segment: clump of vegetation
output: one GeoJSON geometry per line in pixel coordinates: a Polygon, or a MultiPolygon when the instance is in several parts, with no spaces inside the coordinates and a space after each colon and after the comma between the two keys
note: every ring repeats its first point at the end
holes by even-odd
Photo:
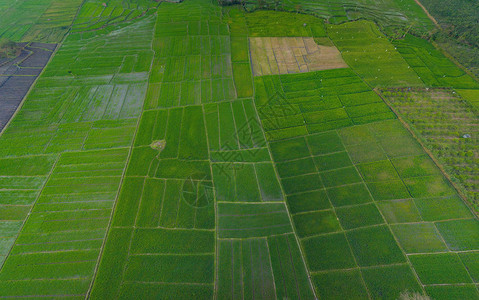
{"type": "Polygon", "coordinates": [[[422,293],[414,292],[405,291],[401,293],[398,299],[399,300],[431,300],[431,298],[429,296],[421,294],[422,293]]]}
{"type": "Polygon", "coordinates": [[[10,58],[14,57],[18,55],[21,49],[21,47],[14,42],[10,40],[6,39],[0,39],[0,58],[10,58]]]}
{"type": "Polygon", "coordinates": [[[218,0],[219,5],[226,6],[238,4],[241,4],[241,1],[239,0],[218,0]]]}
{"type": "Polygon", "coordinates": [[[156,140],[158,141],[153,141],[150,145],[151,148],[160,152],[160,154],[165,147],[166,147],[166,141],[164,140],[156,140]]]}

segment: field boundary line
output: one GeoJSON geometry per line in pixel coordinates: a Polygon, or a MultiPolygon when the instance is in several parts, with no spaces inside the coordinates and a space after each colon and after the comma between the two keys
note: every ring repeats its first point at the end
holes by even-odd
{"type": "Polygon", "coordinates": [[[475,218],[479,220],[478,215],[474,208],[470,203],[466,196],[455,182],[452,181],[451,176],[447,173],[442,165],[429,149],[426,146],[415,131],[410,125],[399,113],[388,100],[387,101],[378,90],[377,88],[374,90],[389,107],[397,117],[401,123],[409,132],[420,145],[421,147],[432,160],[437,167],[438,167],[442,174],[453,187],[456,192],[457,192],[461,199],[466,205],[475,218]]]}

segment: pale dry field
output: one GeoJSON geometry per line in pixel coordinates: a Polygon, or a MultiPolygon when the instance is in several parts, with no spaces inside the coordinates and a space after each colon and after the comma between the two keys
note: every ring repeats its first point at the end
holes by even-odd
{"type": "Polygon", "coordinates": [[[249,39],[250,45],[253,73],[256,76],[282,74],[306,72],[340,68],[347,67],[340,53],[336,47],[317,45],[312,37],[252,37],[249,39]]]}

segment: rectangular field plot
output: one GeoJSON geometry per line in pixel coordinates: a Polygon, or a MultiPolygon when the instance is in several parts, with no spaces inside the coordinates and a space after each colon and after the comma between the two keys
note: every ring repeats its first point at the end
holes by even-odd
{"type": "Polygon", "coordinates": [[[107,5],[102,5],[103,3],[92,0],[84,2],[81,9],[76,17],[73,25],[72,32],[82,32],[96,30],[104,28],[108,26],[119,24],[136,19],[140,18],[146,15],[150,15],[158,4],[146,0],[134,1],[131,0],[123,1],[118,0],[108,1],[107,5]]]}
{"type": "MultiPolygon", "coordinates": [[[[291,31],[282,27],[291,24],[290,28],[299,23],[309,25],[314,22],[310,15],[327,20],[327,23],[334,24],[344,23],[349,21],[361,19],[373,20],[379,24],[382,29],[392,34],[397,33],[394,28],[410,26],[419,32],[428,32],[434,28],[434,24],[419,6],[413,0],[400,2],[390,1],[366,1],[359,4],[346,0],[342,0],[331,2],[319,2],[311,0],[294,0],[279,3],[272,0],[267,0],[260,3],[252,0],[248,0],[243,3],[247,11],[261,11],[252,15],[266,20],[263,22],[259,21],[254,23],[255,26],[251,28],[253,34],[264,32],[255,27],[258,26],[273,28],[279,27],[278,33],[285,35],[291,31]],[[289,16],[285,13],[281,14],[275,11],[285,11],[296,14],[300,13],[307,15],[303,17],[297,17],[289,16]],[[268,10],[263,13],[262,10],[268,10]]],[[[265,30],[269,32],[274,30],[265,30]]]]}
{"type": "Polygon", "coordinates": [[[256,92],[255,101],[262,124],[268,140],[279,140],[287,138],[321,132],[356,124],[363,124],[386,119],[392,119],[396,117],[377,95],[349,69],[332,70],[298,74],[255,77],[256,92]]]}
{"type": "Polygon", "coordinates": [[[14,114],[33,84],[48,62],[56,47],[56,44],[29,43],[24,45],[15,58],[4,61],[0,64],[0,106],[1,110],[0,117],[0,131],[4,128],[14,114]]]}
{"type": "Polygon", "coordinates": [[[466,283],[472,283],[472,280],[457,254],[453,253],[442,253],[440,254],[414,255],[409,257],[421,281],[425,284],[443,284],[466,283]]]}
{"type": "Polygon", "coordinates": [[[250,47],[253,73],[255,76],[272,75],[294,73],[307,72],[348,67],[344,61],[343,61],[339,52],[335,47],[318,45],[313,38],[305,37],[250,37],[249,41],[250,47]]]}
{"type": "Polygon", "coordinates": [[[216,163],[212,164],[213,175],[215,183],[215,187],[216,197],[218,201],[260,202],[279,201],[283,200],[282,192],[273,167],[272,163],[268,162],[260,163],[236,163],[228,162],[226,163],[216,163]]]}
{"type": "Polygon", "coordinates": [[[431,223],[419,223],[415,224],[399,224],[391,227],[400,244],[407,253],[417,253],[436,252],[447,251],[447,248],[435,226],[431,223]]]}
{"type": "Polygon", "coordinates": [[[439,50],[425,40],[411,35],[406,35],[405,38],[394,40],[393,43],[398,51],[419,76],[426,86],[433,87],[446,87],[463,88],[467,89],[472,88],[478,88],[479,84],[450,60],[443,55],[439,50]]]}
{"type": "Polygon", "coordinates": [[[391,266],[370,268],[362,270],[362,274],[372,298],[373,299],[383,298],[388,299],[395,298],[404,291],[421,293],[421,287],[412,271],[410,266],[406,265],[397,265],[391,266]]]}
{"type": "Polygon", "coordinates": [[[246,21],[250,36],[255,37],[306,37],[326,37],[323,20],[309,15],[290,13],[292,12],[275,11],[259,10],[246,14],[246,21]]]}
{"type": "Polygon", "coordinates": [[[164,108],[215,102],[236,100],[237,94],[233,78],[233,71],[231,57],[231,45],[229,29],[226,23],[220,18],[221,8],[206,3],[190,2],[183,5],[167,4],[159,12],[153,46],[156,52],[152,69],[152,75],[146,101],[146,109],[164,108]],[[191,13],[192,9],[196,13],[191,13]]]}
{"type": "Polygon", "coordinates": [[[286,207],[283,203],[253,203],[249,204],[243,203],[224,203],[218,203],[218,229],[220,238],[242,238],[261,237],[288,233],[292,232],[292,228],[286,207]]]}
{"type": "MultiPolygon", "coordinates": [[[[0,281],[8,280],[27,281],[34,279],[43,279],[38,284],[42,282],[46,286],[54,284],[56,280],[72,281],[64,290],[66,294],[84,294],[88,290],[81,290],[84,286],[83,280],[91,280],[109,220],[128,154],[126,149],[87,152],[65,153],[60,158],[56,164],[33,210],[25,224],[0,274],[0,281]]],[[[31,288],[24,287],[16,290],[16,295],[28,295],[32,292],[31,288]]],[[[48,296],[53,291],[46,289],[42,295],[41,288],[36,296],[48,296]]]]}
{"type": "Polygon", "coordinates": [[[220,240],[218,259],[219,269],[218,288],[217,297],[222,298],[235,297],[250,298],[254,295],[266,299],[279,299],[292,297],[311,298],[313,294],[303,261],[295,239],[292,234],[263,238],[236,240],[220,240]]]}
{"type": "Polygon", "coordinates": [[[128,229],[124,228],[113,228],[110,232],[103,259],[100,264],[98,275],[92,290],[91,297],[115,297],[128,298],[128,292],[141,289],[141,293],[157,297],[170,297],[175,296],[186,299],[187,291],[202,299],[209,299],[213,292],[214,256],[214,231],[185,230],[153,228],[128,229]],[[145,265],[149,266],[145,271],[145,265]]]}
{"type": "Polygon", "coordinates": [[[345,297],[349,299],[370,299],[360,273],[358,270],[346,270],[344,271],[335,271],[320,273],[313,275],[312,279],[317,289],[319,296],[325,299],[342,299],[345,297]]]}
{"type": "MultiPolygon", "coordinates": [[[[475,158],[478,152],[477,148],[478,139],[476,134],[479,123],[474,108],[454,91],[450,89],[385,89],[382,94],[391,105],[411,123],[413,128],[418,134],[420,138],[445,167],[448,172],[465,192],[472,204],[479,198],[477,190],[479,186],[479,172],[475,158]],[[440,118],[432,117],[438,113],[442,114],[440,118]]],[[[422,184],[419,179],[409,179],[411,188],[417,193],[433,190],[439,196],[447,193],[447,188],[437,180],[427,179],[425,176],[422,184]]]]}
{"type": "Polygon", "coordinates": [[[333,130],[269,142],[272,155],[281,180],[296,232],[300,240],[308,266],[319,294],[343,298],[350,293],[364,298],[364,283],[373,297],[387,295],[393,299],[405,289],[418,290],[425,282],[418,282],[412,272],[415,266],[410,265],[406,258],[416,254],[477,249],[474,238],[479,231],[467,208],[433,162],[416,141],[398,120],[386,120],[363,125],[349,126],[333,130]],[[333,272],[348,272],[357,269],[361,280],[349,289],[329,291],[327,286],[322,286],[326,281],[326,276],[333,272]],[[458,218],[466,220],[450,220],[458,218]]]}
{"type": "Polygon", "coordinates": [[[0,1],[0,38],[4,38],[16,41],[24,41],[28,42],[35,41],[49,43],[56,43],[61,42],[64,36],[68,31],[82,2],[79,0],[66,1],[52,0],[40,0],[35,2],[25,1],[18,1],[14,2],[8,1],[0,1]]]}
{"type": "MultiPolygon", "coordinates": [[[[208,104],[204,105],[205,120],[208,133],[209,148],[213,155],[221,161],[227,161],[230,156],[233,161],[242,161],[235,158],[236,155],[232,151],[252,149],[259,151],[259,148],[265,148],[266,144],[263,131],[252,100],[239,100],[232,102],[225,102],[217,104],[208,104]]],[[[243,154],[236,153],[239,157],[243,154]]],[[[253,155],[255,151],[251,151],[253,155]]]]}
{"type": "Polygon", "coordinates": [[[267,240],[264,238],[260,239],[230,240],[219,240],[219,253],[218,257],[219,273],[217,297],[223,299],[230,297],[251,298],[258,295],[264,299],[272,299],[276,298],[276,293],[274,283],[273,272],[267,240]]]}

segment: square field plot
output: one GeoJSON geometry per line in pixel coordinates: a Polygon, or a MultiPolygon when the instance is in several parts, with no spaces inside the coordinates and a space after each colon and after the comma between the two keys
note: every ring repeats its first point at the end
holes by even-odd
{"type": "Polygon", "coordinates": [[[333,46],[324,46],[316,44],[313,38],[309,37],[251,37],[249,40],[250,44],[253,72],[255,76],[307,72],[348,67],[341,57],[340,52],[333,46]]]}
{"type": "Polygon", "coordinates": [[[312,276],[313,283],[316,287],[320,297],[323,299],[333,299],[335,300],[352,299],[362,300],[369,299],[366,289],[361,278],[361,273],[357,270],[332,271],[330,272],[319,273],[312,276]]]}
{"type": "Polygon", "coordinates": [[[408,256],[420,279],[423,284],[444,284],[467,283],[472,283],[472,280],[457,254],[453,253],[443,253],[439,254],[416,255],[408,256]]]}
{"type": "Polygon", "coordinates": [[[377,227],[363,228],[354,230],[347,232],[347,237],[351,245],[353,252],[355,255],[360,266],[370,266],[405,262],[405,258],[389,230],[387,226],[375,226],[377,227]]]}
{"type": "Polygon", "coordinates": [[[309,267],[312,272],[317,271],[339,269],[345,269],[354,268],[355,266],[354,258],[351,251],[345,236],[344,233],[336,233],[338,234],[333,234],[309,238],[302,240],[302,245],[308,260],[309,267]]]}
{"type": "Polygon", "coordinates": [[[439,252],[448,250],[439,233],[433,223],[418,223],[414,224],[400,224],[391,226],[393,232],[406,253],[416,253],[439,252]]]}

